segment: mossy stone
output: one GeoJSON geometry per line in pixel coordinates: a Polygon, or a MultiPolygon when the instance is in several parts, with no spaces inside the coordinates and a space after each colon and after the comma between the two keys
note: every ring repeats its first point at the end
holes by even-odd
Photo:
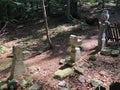
{"type": "Polygon", "coordinates": [[[119,50],[112,50],[111,53],[112,56],[118,56],[120,52],[119,50]]]}
{"type": "Polygon", "coordinates": [[[109,56],[111,54],[111,50],[107,49],[109,50],[104,49],[102,50],[101,50],[100,54],[105,56],[109,56]]]}
{"type": "Polygon", "coordinates": [[[61,80],[73,74],[74,73],[72,69],[71,68],[67,68],[65,69],[56,71],[54,75],[55,76],[53,77],[61,80]]]}
{"type": "Polygon", "coordinates": [[[68,60],[68,62],[67,60],[65,64],[69,66],[74,66],[75,65],[75,61],[71,60],[68,60]]]}
{"type": "Polygon", "coordinates": [[[96,56],[95,55],[91,55],[89,58],[89,60],[94,61],[96,60],[96,56]]]}

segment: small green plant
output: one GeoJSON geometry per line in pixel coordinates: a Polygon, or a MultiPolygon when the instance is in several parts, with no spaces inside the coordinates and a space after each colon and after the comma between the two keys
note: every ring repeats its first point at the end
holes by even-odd
{"type": "Polygon", "coordinates": [[[32,77],[28,77],[27,80],[28,84],[32,84],[33,82],[33,78],[32,77]]]}
{"type": "Polygon", "coordinates": [[[23,80],[21,84],[21,86],[23,89],[27,88],[28,84],[26,80],[23,80]]]}
{"type": "Polygon", "coordinates": [[[34,73],[35,72],[35,68],[34,67],[30,67],[28,68],[30,73],[34,73]]]}
{"type": "Polygon", "coordinates": [[[6,46],[1,45],[0,48],[0,55],[5,53],[8,49],[6,46]]]}
{"type": "Polygon", "coordinates": [[[12,80],[8,80],[8,90],[16,90],[18,86],[18,81],[14,79],[10,79],[12,80]]]}
{"type": "Polygon", "coordinates": [[[25,80],[24,78],[21,84],[19,85],[24,89],[28,87],[32,84],[33,84],[33,80],[32,77],[29,77],[25,80]]]}

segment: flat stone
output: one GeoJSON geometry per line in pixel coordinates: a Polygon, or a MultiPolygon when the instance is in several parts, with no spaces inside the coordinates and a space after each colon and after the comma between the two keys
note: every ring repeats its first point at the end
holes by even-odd
{"type": "Polygon", "coordinates": [[[65,64],[69,66],[74,66],[75,64],[76,63],[72,60],[67,60],[66,59],[65,64]]]}
{"type": "Polygon", "coordinates": [[[103,84],[102,81],[94,79],[91,79],[91,83],[93,87],[97,87],[102,85],[103,84]]]}
{"type": "Polygon", "coordinates": [[[40,84],[36,83],[32,85],[29,89],[30,90],[42,90],[42,86],[40,84]]]}
{"type": "Polygon", "coordinates": [[[6,82],[5,84],[1,85],[0,86],[0,90],[7,90],[8,86],[6,82]]]}
{"type": "Polygon", "coordinates": [[[119,50],[112,50],[111,53],[112,56],[118,56],[120,52],[119,50]]]}
{"type": "Polygon", "coordinates": [[[91,55],[89,58],[89,60],[94,61],[96,60],[96,56],[95,55],[91,55]]]}
{"type": "Polygon", "coordinates": [[[67,68],[65,69],[56,71],[54,75],[54,78],[61,79],[61,80],[73,74],[74,73],[72,69],[71,68],[67,68]]]}
{"type": "Polygon", "coordinates": [[[84,73],[84,69],[80,67],[79,68],[78,66],[74,68],[77,73],[78,71],[78,73],[83,75],[84,73]]]}
{"type": "Polygon", "coordinates": [[[103,49],[100,53],[101,55],[108,56],[111,54],[111,50],[107,49],[109,50],[103,49]]]}
{"type": "Polygon", "coordinates": [[[58,84],[58,89],[61,90],[69,90],[69,86],[68,83],[67,83],[63,80],[62,82],[61,80],[58,84]]]}
{"type": "Polygon", "coordinates": [[[62,87],[66,87],[66,83],[63,79],[63,81],[60,81],[58,84],[58,86],[62,87]]]}
{"type": "Polygon", "coordinates": [[[81,83],[85,83],[86,81],[85,77],[83,76],[79,76],[79,80],[81,83]]]}
{"type": "Polygon", "coordinates": [[[65,61],[65,59],[61,59],[59,62],[59,64],[65,64],[66,59],[65,61]]]}
{"type": "Polygon", "coordinates": [[[102,76],[105,76],[106,74],[106,72],[105,71],[101,71],[98,73],[102,76]]]}
{"type": "Polygon", "coordinates": [[[88,63],[87,66],[88,64],[88,68],[91,68],[95,65],[92,63],[88,63]]]}

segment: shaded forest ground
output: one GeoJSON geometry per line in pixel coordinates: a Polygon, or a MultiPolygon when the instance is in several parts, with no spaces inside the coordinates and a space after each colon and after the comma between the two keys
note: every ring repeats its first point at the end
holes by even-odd
{"type": "MultiPolygon", "coordinates": [[[[11,61],[13,56],[12,53],[12,47],[15,43],[19,43],[23,44],[24,50],[28,50],[31,54],[31,58],[25,61],[26,66],[29,67],[33,66],[36,69],[34,73],[30,75],[38,82],[43,84],[43,82],[46,89],[44,90],[57,90],[56,88],[57,84],[59,81],[55,79],[52,78],[52,76],[56,70],[57,70],[62,66],[60,65],[59,64],[59,60],[68,56],[70,52],[69,37],[72,33],[73,34],[80,36],[84,39],[83,40],[81,47],[81,58],[82,60],[78,65],[82,64],[85,70],[85,76],[86,78],[90,77],[98,79],[104,82],[104,87],[108,87],[114,80],[115,82],[120,80],[120,74],[119,67],[120,69],[120,64],[119,60],[120,56],[116,57],[107,56],[103,56],[98,53],[93,53],[96,49],[97,44],[98,32],[98,28],[95,26],[90,26],[86,24],[85,25],[81,27],[81,25],[79,24],[68,23],[65,17],[59,17],[53,18],[55,17],[50,17],[49,19],[48,17],[50,31],[51,39],[54,45],[55,45],[55,49],[53,50],[48,50],[48,44],[47,44],[45,32],[44,27],[44,20],[40,19],[41,20],[35,19],[27,23],[15,25],[11,27],[11,26],[6,29],[7,32],[8,30],[8,34],[3,37],[1,37],[1,43],[2,47],[1,48],[4,52],[3,54],[1,51],[0,70],[0,78],[1,80],[5,80],[9,75],[11,61]],[[91,54],[95,55],[98,59],[95,61],[88,61],[88,59],[91,54]],[[106,73],[104,77],[99,74],[100,71],[105,71],[105,74],[106,73]],[[91,63],[93,67],[89,68],[89,66],[91,63]],[[50,87],[50,89],[47,88],[50,87]],[[2,48],[5,47],[7,48],[2,48]]],[[[86,83],[80,83],[78,80],[79,74],[75,73],[72,77],[68,77],[68,78],[64,80],[70,84],[70,89],[75,88],[78,90],[92,90],[91,86],[86,83]]],[[[115,12],[110,9],[110,15],[111,13],[110,21],[113,22],[119,22],[120,18],[119,16],[119,12],[115,12]]]]}

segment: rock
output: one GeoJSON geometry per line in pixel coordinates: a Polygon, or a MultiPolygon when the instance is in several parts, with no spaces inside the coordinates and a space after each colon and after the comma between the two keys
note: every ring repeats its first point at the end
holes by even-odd
{"type": "Polygon", "coordinates": [[[74,68],[77,73],[78,71],[78,73],[83,75],[84,73],[84,69],[80,67],[79,68],[78,66],[74,68]]]}
{"type": "Polygon", "coordinates": [[[93,77],[89,76],[86,78],[86,82],[89,83],[90,83],[92,78],[93,77]]]}
{"type": "Polygon", "coordinates": [[[5,84],[0,85],[0,90],[7,90],[8,86],[7,83],[3,83],[5,84]]]}
{"type": "Polygon", "coordinates": [[[94,61],[96,60],[96,56],[95,55],[91,55],[89,58],[89,60],[94,61]]]}
{"type": "Polygon", "coordinates": [[[103,84],[102,81],[94,79],[91,79],[91,83],[93,87],[97,87],[102,85],[103,84]]]}
{"type": "Polygon", "coordinates": [[[79,76],[79,80],[81,83],[85,83],[86,81],[85,77],[83,76],[79,76]]]}
{"type": "Polygon", "coordinates": [[[23,51],[23,59],[25,60],[30,58],[31,57],[31,53],[28,51],[23,51]]]}
{"type": "Polygon", "coordinates": [[[61,80],[73,74],[74,73],[72,69],[71,68],[67,68],[65,69],[56,71],[54,75],[54,78],[61,79],[61,80]]]}
{"type": "Polygon", "coordinates": [[[101,55],[108,56],[111,54],[111,50],[109,50],[103,49],[100,53],[101,55]]]}
{"type": "Polygon", "coordinates": [[[95,65],[92,63],[88,63],[87,66],[88,64],[88,68],[91,68],[95,65]]]}
{"type": "Polygon", "coordinates": [[[72,60],[67,60],[66,59],[65,64],[69,66],[74,66],[75,64],[76,63],[72,60]]]}
{"type": "Polygon", "coordinates": [[[65,64],[66,59],[65,61],[65,59],[61,59],[59,63],[60,64],[65,64]]]}
{"type": "Polygon", "coordinates": [[[68,83],[67,83],[64,81],[60,81],[58,84],[58,89],[61,90],[69,90],[69,86],[68,83]]]}
{"type": "Polygon", "coordinates": [[[105,76],[106,74],[106,72],[105,71],[101,71],[98,73],[102,76],[105,76]]]}
{"type": "Polygon", "coordinates": [[[60,81],[58,84],[58,86],[62,87],[66,87],[66,83],[63,79],[63,81],[60,81]]]}
{"type": "Polygon", "coordinates": [[[40,84],[36,83],[32,85],[29,89],[30,90],[42,90],[42,86],[40,84]]]}
{"type": "Polygon", "coordinates": [[[120,50],[112,50],[111,53],[112,56],[118,56],[120,52],[118,51],[120,50]]]}

